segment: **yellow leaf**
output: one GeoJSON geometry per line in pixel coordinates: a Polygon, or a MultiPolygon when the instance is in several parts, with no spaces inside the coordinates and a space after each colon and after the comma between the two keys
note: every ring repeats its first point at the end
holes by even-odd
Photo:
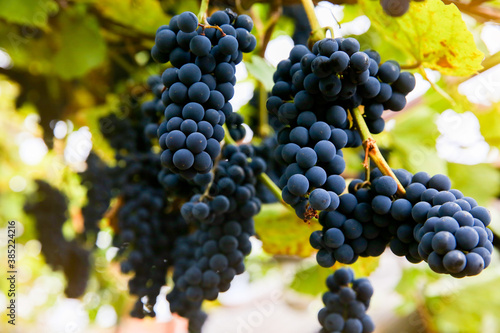
{"type": "Polygon", "coordinates": [[[293,211],[286,208],[279,203],[263,205],[260,213],[254,218],[255,222],[255,227],[258,237],[263,241],[263,248],[267,253],[275,255],[291,255],[302,257],[307,257],[316,251],[310,246],[309,241],[310,234],[315,230],[319,230],[321,226],[317,223],[305,223],[295,215],[293,211]]]}
{"type": "Polygon", "coordinates": [[[427,68],[437,70],[446,75],[463,76],[472,75],[482,68],[481,63],[484,57],[483,53],[477,49],[472,33],[468,30],[459,10],[454,4],[445,5],[441,0],[427,0],[420,2],[412,1],[408,12],[402,16],[394,18],[384,13],[379,1],[367,0],[360,0],[364,12],[370,19],[374,28],[380,32],[386,39],[405,51],[414,56],[415,60],[427,68]]]}
{"type": "Polygon", "coordinates": [[[355,263],[350,265],[344,264],[338,262],[330,269],[335,270],[345,267],[351,268],[354,272],[356,278],[367,277],[378,267],[379,263],[379,257],[360,257],[355,263]]]}
{"type": "Polygon", "coordinates": [[[345,265],[337,262],[332,268],[325,268],[321,267],[315,263],[311,265],[308,263],[302,268],[298,270],[290,285],[292,289],[303,294],[307,294],[315,296],[327,291],[326,282],[327,277],[332,274],[338,269],[344,267],[348,267],[353,270],[356,279],[369,276],[378,266],[379,262],[379,257],[369,257],[365,258],[359,258],[353,265],[345,265]]]}

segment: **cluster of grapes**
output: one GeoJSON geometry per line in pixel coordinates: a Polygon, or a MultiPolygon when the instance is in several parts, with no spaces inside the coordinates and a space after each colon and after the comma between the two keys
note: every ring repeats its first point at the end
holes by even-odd
{"type": "Polygon", "coordinates": [[[311,245],[318,250],[317,261],[321,266],[330,267],[337,261],[344,263],[354,263],[358,256],[379,256],[389,242],[393,254],[404,256],[414,264],[425,260],[435,272],[451,274],[456,277],[479,274],[491,261],[493,233],[487,227],[491,220],[488,210],[479,206],[473,198],[466,197],[459,191],[451,188],[451,183],[448,177],[439,174],[432,177],[423,171],[414,175],[403,169],[393,170],[396,177],[405,189],[406,193],[405,198],[396,198],[397,184],[395,180],[376,169],[371,172],[372,181],[368,188],[366,183],[359,179],[352,181],[349,186],[349,193],[341,195],[339,208],[333,212],[321,212],[319,220],[324,230],[313,232],[310,238],[311,245]]]}
{"type": "Polygon", "coordinates": [[[380,56],[374,51],[360,52],[357,40],[350,38],[338,39],[323,39],[315,44],[311,53],[304,45],[295,46],[291,51],[289,58],[280,62],[274,76],[275,85],[272,90],[272,95],[267,102],[267,109],[286,126],[277,134],[280,145],[276,150],[276,158],[288,167],[279,182],[284,200],[295,208],[298,216],[305,219],[315,216],[317,210],[333,211],[339,206],[339,196],[345,188],[345,183],[340,174],[345,170],[345,163],[341,149],[345,147],[356,147],[361,145],[361,137],[350,122],[346,110],[364,105],[366,110],[362,116],[366,119],[369,129],[374,133],[382,132],[385,124],[381,117],[384,109],[401,110],[406,104],[406,94],[415,87],[415,79],[411,73],[401,72],[399,65],[391,60],[380,65],[380,56]]]}
{"type": "MultiPolygon", "coordinates": [[[[116,166],[103,173],[108,175],[112,181],[113,195],[118,198],[116,212],[110,219],[116,233],[113,239],[113,245],[119,248],[118,257],[122,260],[121,269],[123,273],[135,273],[129,281],[130,294],[138,295],[138,299],[131,314],[135,317],[154,316],[153,308],[161,288],[166,282],[167,269],[173,265],[175,258],[171,255],[176,237],[188,234],[187,225],[176,209],[169,204],[168,193],[159,181],[168,178],[172,185],[172,177],[161,173],[162,169],[160,158],[154,151],[150,138],[155,137],[158,126],[156,123],[159,119],[158,76],[148,78],[148,83],[156,98],[141,105],[135,99],[131,99],[128,104],[127,117],[121,118],[114,113],[100,119],[100,130],[116,152],[116,166]]],[[[173,175],[179,188],[184,188],[184,195],[197,186],[179,186],[180,176],[173,175]]]]}
{"type": "MultiPolygon", "coordinates": [[[[413,230],[413,237],[417,244],[418,257],[426,261],[432,270],[438,273],[449,274],[458,278],[477,275],[490,264],[493,247],[493,234],[487,226],[491,223],[490,213],[486,208],[479,206],[473,198],[464,196],[460,191],[451,188],[451,182],[449,178],[443,175],[436,175],[432,177],[425,173],[420,172],[414,175],[414,182],[406,188],[406,197],[412,204],[410,215],[416,224],[413,230]]],[[[405,208],[404,213],[408,215],[408,208],[405,208]]],[[[412,254],[415,258],[417,254],[412,254]]]]}
{"type": "Polygon", "coordinates": [[[121,186],[116,188],[119,193],[120,202],[116,217],[116,227],[118,231],[113,240],[114,245],[120,248],[119,255],[126,254],[126,259],[121,262],[121,269],[123,273],[136,273],[129,281],[129,289],[131,293],[138,296],[136,308],[132,315],[136,317],[142,317],[146,314],[154,316],[153,306],[161,288],[166,282],[167,269],[172,263],[171,253],[173,242],[177,236],[187,234],[187,225],[177,212],[165,213],[168,206],[168,199],[164,190],[157,180],[157,176],[161,169],[161,165],[157,154],[151,153],[135,154],[118,159],[120,169],[115,171],[124,182],[121,186]],[[147,295],[147,300],[143,303],[142,298],[147,295]],[[148,311],[142,311],[144,306],[148,311]]]}
{"type": "Polygon", "coordinates": [[[320,333],[338,332],[347,333],[369,333],[374,331],[375,327],[372,320],[366,313],[369,306],[373,291],[371,283],[366,278],[355,279],[353,271],[349,268],[340,268],[327,278],[326,283],[329,290],[323,294],[323,302],[325,307],[320,310],[318,314],[319,321],[322,326],[320,333]]]}
{"type": "Polygon", "coordinates": [[[99,223],[108,209],[109,207],[112,196],[112,189],[113,183],[108,174],[109,168],[101,159],[98,155],[91,151],[87,159],[87,168],[84,172],[80,173],[81,180],[81,184],[87,188],[87,203],[82,209],[82,213],[84,220],[84,226],[85,230],[83,235],[96,234],[99,230],[99,223]]]}
{"type": "Polygon", "coordinates": [[[62,269],[67,281],[67,286],[64,293],[71,298],[76,298],[82,295],[85,291],[90,271],[89,251],[81,247],[75,240],[67,241],[62,232],[62,227],[68,216],[68,201],[65,195],[55,188],[46,182],[41,180],[36,180],[38,188],[31,198],[29,198],[24,207],[26,213],[34,216],[38,233],[38,238],[42,246],[41,251],[45,258],[47,263],[55,270],[62,269]]]}
{"type": "Polygon", "coordinates": [[[239,146],[227,145],[222,152],[222,158],[214,169],[214,179],[205,195],[194,195],[190,201],[182,205],[181,212],[186,221],[198,227],[197,231],[191,236],[192,245],[187,247],[185,241],[179,243],[183,259],[174,268],[174,290],[166,296],[171,305],[171,310],[189,318],[191,322],[194,318],[194,322],[190,327],[190,331],[196,331],[202,315],[199,309],[203,300],[215,300],[220,292],[227,291],[235,275],[243,273],[245,269],[243,258],[251,252],[251,243],[249,239],[255,232],[252,217],[260,211],[261,203],[256,196],[255,184],[257,176],[265,171],[266,165],[262,159],[255,157],[253,147],[245,145],[239,146]],[[185,253],[191,250],[191,254],[185,253]]]}
{"type": "Polygon", "coordinates": [[[164,71],[161,77],[164,86],[161,99],[165,107],[164,111],[165,119],[158,129],[159,142],[163,152],[161,156],[162,164],[175,173],[181,174],[185,179],[192,179],[198,174],[208,173],[213,168],[213,163],[220,152],[220,145],[225,133],[222,126],[225,122],[236,139],[242,139],[242,119],[234,114],[229,100],[234,96],[235,66],[242,61],[243,53],[252,51],[256,45],[256,39],[250,32],[254,26],[250,17],[246,15],[237,16],[230,11],[217,11],[208,19],[209,25],[200,25],[197,18],[192,12],[185,12],[172,18],[168,26],[162,26],[157,31],[155,42],[151,52],[154,59],[161,63],[169,62],[174,66],[164,71]]]}

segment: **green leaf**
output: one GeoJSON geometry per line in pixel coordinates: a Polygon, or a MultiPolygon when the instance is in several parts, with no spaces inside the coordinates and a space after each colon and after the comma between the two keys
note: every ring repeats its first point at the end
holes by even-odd
{"type": "MultiPolygon", "coordinates": [[[[58,8],[57,3],[52,0],[9,0],[3,1],[0,7],[0,17],[9,22],[20,24],[32,27],[42,28],[47,26],[48,17],[56,13],[58,8]]],[[[27,33],[32,33],[32,31],[28,28],[27,33]]]]}
{"type": "Polygon", "coordinates": [[[361,0],[360,3],[365,13],[370,19],[373,25],[389,42],[413,55],[414,59],[425,67],[437,70],[446,75],[463,76],[472,75],[482,68],[481,63],[484,57],[483,53],[478,50],[471,33],[467,28],[459,10],[454,4],[446,5],[440,0],[412,1],[408,12],[400,17],[394,18],[385,14],[379,2],[371,0],[361,0]]]}
{"type": "Polygon", "coordinates": [[[154,34],[158,27],[169,23],[169,17],[166,16],[160,5],[160,1],[151,0],[129,1],[101,0],[94,3],[103,16],[113,21],[142,32],[147,33],[154,34]]]}
{"type": "Polygon", "coordinates": [[[464,195],[472,197],[477,200],[479,204],[485,205],[489,203],[493,197],[496,197],[499,192],[500,184],[500,172],[490,164],[465,165],[452,163],[448,163],[448,174],[452,181],[452,187],[462,191],[464,195]]]}
{"type": "Polygon", "coordinates": [[[271,91],[274,84],[273,79],[273,73],[275,72],[275,68],[270,64],[263,58],[259,56],[253,55],[250,60],[252,61],[245,62],[246,67],[249,73],[255,78],[263,84],[267,91],[271,91]]]}
{"type": "Polygon", "coordinates": [[[500,313],[500,290],[498,286],[500,279],[498,276],[487,278],[483,275],[476,277],[467,284],[462,281],[452,288],[443,288],[449,294],[431,297],[426,298],[426,305],[431,319],[436,327],[438,332],[462,332],[466,333],[483,332],[498,332],[498,328],[500,324],[500,319],[497,314],[500,313]],[[460,316],[458,320],[457,313],[460,316]]]}
{"type": "Polygon", "coordinates": [[[64,79],[69,79],[82,76],[92,69],[101,64],[106,59],[106,44],[104,39],[99,30],[99,26],[96,18],[90,15],[82,16],[74,12],[67,15],[61,15],[59,23],[62,29],[59,39],[59,49],[57,50],[53,59],[54,70],[58,75],[64,79]]]}
{"type": "MultiPolygon", "coordinates": [[[[343,6],[343,16],[339,23],[344,23],[353,21],[354,19],[365,14],[362,11],[360,6],[354,5],[349,5],[347,6],[343,6]]],[[[333,21],[332,25],[337,24],[337,22],[333,21]]]]}
{"type": "Polygon", "coordinates": [[[295,276],[290,286],[290,288],[300,293],[315,296],[327,291],[326,283],[326,279],[332,272],[330,269],[324,268],[317,265],[312,265],[312,266],[298,271],[295,276]]]}
{"type": "Polygon", "coordinates": [[[270,254],[279,255],[290,255],[302,257],[307,257],[316,251],[310,246],[309,241],[310,234],[314,231],[320,229],[319,224],[315,223],[307,224],[297,217],[293,210],[288,209],[279,203],[263,205],[260,213],[254,218],[256,231],[258,236],[263,241],[263,249],[270,254]]]}
{"type": "Polygon", "coordinates": [[[401,114],[396,117],[396,126],[388,134],[393,151],[390,155],[389,162],[392,168],[404,168],[414,173],[421,171],[425,171],[431,174],[442,173],[447,174],[447,163],[439,157],[436,150],[435,145],[436,140],[440,134],[435,123],[435,119],[438,114],[436,111],[426,106],[422,106],[401,114]]]}
{"type": "Polygon", "coordinates": [[[419,306],[422,301],[422,296],[424,292],[424,288],[429,284],[437,281],[443,277],[433,272],[429,268],[425,267],[411,267],[404,269],[400,280],[395,288],[395,291],[402,296],[403,301],[397,309],[398,313],[402,315],[407,315],[414,311],[419,306]]]}

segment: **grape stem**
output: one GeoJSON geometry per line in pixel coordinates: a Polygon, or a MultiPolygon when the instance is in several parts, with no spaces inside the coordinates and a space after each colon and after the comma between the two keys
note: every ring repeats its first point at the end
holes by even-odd
{"type": "Polygon", "coordinates": [[[265,51],[270,40],[275,27],[282,13],[282,7],[280,1],[277,5],[274,0],[271,5],[271,12],[269,16],[266,24],[264,28],[263,38],[262,39],[262,43],[260,47],[259,54],[262,57],[264,57],[265,51]]]}
{"type": "Polygon", "coordinates": [[[199,23],[198,26],[202,27],[203,33],[201,34],[204,34],[204,30],[209,28],[213,28],[219,30],[221,33],[222,37],[226,36],[225,32],[220,27],[216,25],[212,25],[204,24],[199,23]]]}
{"type": "MultiPolygon", "coordinates": [[[[363,146],[366,150],[368,155],[375,164],[383,174],[392,177],[396,181],[397,185],[397,195],[401,197],[405,196],[406,192],[404,188],[382,155],[366,124],[366,123],[359,108],[355,108],[350,110],[351,115],[354,121],[355,125],[357,129],[360,134],[363,141],[363,146]]],[[[369,167],[369,163],[365,163],[368,165],[369,167]]],[[[364,162],[365,169],[366,167],[364,162]]]]}
{"type": "Polygon", "coordinates": [[[108,224],[113,230],[116,234],[119,230],[118,225],[118,213],[120,209],[124,204],[124,201],[123,196],[119,196],[114,204],[115,205],[110,205],[110,206],[104,215],[104,218],[108,219],[108,224]]]}
{"type": "Polygon", "coordinates": [[[202,22],[206,23],[207,15],[209,4],[209,0],[202,0],[200,6],[200,10],[198,14],[198,20],[200,23],[202,22]]]}
{"type": "Polygon", "coordinates": [[[268,133],[270,132],[269,127],[268,114],[266,106],[267,96],[267,92],[265,87],[263,83],[259,81],[258,83],[259,95],[259,134],[261,137],[265,137],[270,134],[268,133]]]}
{"type": "Polygon", "coordinates": [[[292,208],[287,204],[286,204],[282,198],[281,190],[272,180],[266,173],[263,173],[258,176],[258,178],[272,193],[284,206],[290,209],[292,208]]]}
{"type": "Polygon", "coordinates": [[[438,85],[430,79],[425,71],[424,67],[422,65],[418,67],[418,69],[420,73],[423,77],[426,80],[430,83],[432,88],[439,94],[448,101],[449,101],[452,106],[455,106],[456,104],[455,100],[445,91],[438,85]]]}
{"type": "MultiPolygon", "coordinates": [[[[291,207],[287,204],[286,204],[282,198],[281,190],[271,179],[264,171],[263,173],[258,176],[258,178],[272,193],[283,205],[289,209],[291,209],[291,207]]],[[[237,144],[234,140],[229,133],[229,131],[226,124],[223,125],[223,126],[225,133],[224,140],[226,144],[237,145],[237,144]]]]}
{"type": "MultiPolygon", "coordinates": [[[[312,0],[301,0],[302,4],[304,8],[310,24],[311,26],[311,35],[309,41],[310,45],[312,45],[316,42],[325,38],[326,37],[325,30],[321,27],[317,18],[315,14],[314,8],[314,4],[312,0]]],[[[333,39],[333,34],[332,37],[333,39]]]]}

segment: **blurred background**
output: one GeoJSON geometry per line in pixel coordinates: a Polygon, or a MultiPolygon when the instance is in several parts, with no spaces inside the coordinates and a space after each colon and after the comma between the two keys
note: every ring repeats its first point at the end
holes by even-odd
{"type": "MultiPolygon", "coordinates": [[[[81,175],[87,168],[87,159],[92,149],[108,164],[114,164],[114,153],[99,129],[99,118],[114,113],[123,116],[130,96],[142,100],[147,94],[146,79],[164,69],[149,57],[156,29],[176,14],[188,10],[198,13],[198,1],[116,0],[6,0],[0,4],[0,229],[1,271],[7,271],[7,220],[17,220],[17,320],[15,328],[8,324],[3,310],[0,332],[96,332],[186,332],[186,321],[171,314],[165,296],[170,287],[163,287],[155,306],[156,318],[133,319],[129,315],[135,301],[128,293],[126,284],[131,275],[122,274],[113,243],[113,229],[105,218],[100,229],[93,237],[82,237],[83,225],[82,208],[86,203],[87,188],[82,184],[81,175]],[[43,257],[34,220],[23,211],[26,198],[37,189],[34,179],[42,179],[59,189],[69,199],[69,215],[62,229],[63,237],[90,251],[91,272],[83,297],[69,298],[63,293],[67,283],[64,272],[51,270],[43,257]]],[[[322,26],[331,26],[335,36],[355,36],[364,48],[376,49],[384,60],[394,59],[412,68],[418,82],[404,111],[385,114],[387,130],[376,139],[393,168],[448,174],[454,186],[492,211],[492,229],[500,233],[500,65],[500,1],[443,1],[457,5],[478,49],[484,53],[483,69],[471,76],[454,76],[449,73],[412,65],[412,57],[399,46],[394,36],[386,34],[366,1],[317,2],[316,13],[322,26]]],[[[322,305],[320,296],[325,290],[324,280],[331,270],[318,268],[308,242],[309,234],[319,226],[304,224],[279,205],[269,204],[256,218],[257,237],[252,240],[254,247],[247,260],[247,271],[235,279],[230,290],[205,306],[209,316],[203,332],[220,333],[317,332],[320,327],[315,316],[322,305]]],[[[369,312],[377,326],[377,332],[500,332],[500,266],[496,249],[490,267],[475,278],[457,279],[432,273],[425,263],[413,265],[387,251],[380,258],[360,259],[354,266],[357,276],[369,276],[376,290],[369,312]]],[[[233,108],[244,115],[249,126],[245,140],[258,142],[272,133],[257,95],[271,90],[273,69],[289,52],[295,43],[306,43],[310,30],[302,5],[293,1],[253,1],[218,0],[210,4],[210,10],[229,8],[253,16],[258,47],[238,65],[233,108]]],[[[345,150],[346,177],[356,177],[362,170],[363,150],[345,150]]],[[[8,286],[3,274],[0,280],[0,308],[6,310],[8,286]]],[[[454,33],[452,28],[437,33],[454,33]]]]}

